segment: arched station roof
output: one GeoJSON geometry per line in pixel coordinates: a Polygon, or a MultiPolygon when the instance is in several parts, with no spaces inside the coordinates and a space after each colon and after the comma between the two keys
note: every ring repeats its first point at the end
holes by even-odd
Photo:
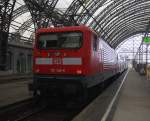
{"type": "MultiPolygon", "coordinates": [[[[25,13],[30,11],[32,18],[33,19],[30,18],[20,26],[18,30],[20,33],[24,33],[28,28],[33,21],[34,25],[36,25],[41,20],[43,20],[49,22],[49,23],[43,25],[50,26],[58,26],[61,24],[65,26],[70,24],[71,25],[84,24],[92,28],[106,41],[114,48],[115,48],[123,41],[131,36],[148,31],[147,27],[149,26],[150,16],[150,0],[42,0],[24,0],[24,4],[16,9],[14,10],[12,20],[14,20],[21,15],[25,13]],[[48,18],[48,20],[46,19],[44,18],[48,18]]],[[[17,0],[18,2],[21,0],[17,0]]]]}

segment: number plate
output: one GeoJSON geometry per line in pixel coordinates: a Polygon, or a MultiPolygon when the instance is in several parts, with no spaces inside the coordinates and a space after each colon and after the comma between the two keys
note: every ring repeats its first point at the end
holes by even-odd
{"type": "Polygon", "coordinates": [[[53,64],[59,65],[62,64],[62,59],[60,58],[53,58],[53,64]]]}

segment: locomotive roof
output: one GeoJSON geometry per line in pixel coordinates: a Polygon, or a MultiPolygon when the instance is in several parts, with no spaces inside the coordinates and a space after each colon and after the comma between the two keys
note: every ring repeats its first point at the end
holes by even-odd
{"type": "Polygon", "coordinates": [[[96,32],[90,28],[84,25],[79,25],[81,26],[75,26],[61,27],[55,27],[45,28],[41,28],[37,30],[37,33],[41,33],[50,32],[56,32],[69,31],[79,31],[77,30],[82,31],[91,31],[91,32],[96,34],[96,32]]]}

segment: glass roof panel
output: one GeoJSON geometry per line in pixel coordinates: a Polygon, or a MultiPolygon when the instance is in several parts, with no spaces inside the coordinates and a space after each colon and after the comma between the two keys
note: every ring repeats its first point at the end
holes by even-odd
{"type": "MultiPolygon", "coordinates": [[[[147,25],[150,17],[149,15],[150,11],[149,7],[150,1],[148,0],[143,1],[133,0],[81,0],[84,1],[84,6],[87,7],[88,11],[91,12],[93,17],[98,21],[99,21],[102,26],[104,31],[108,32],[107,34],[108,38],[106,38],[110,44],[114,47],[115,47],[121,42],[119,41],[123,41],[120,35],[124,31],[128,30],[129,31],[122,35],[127,37],[128,33],[134,33],[134,32],[138,31],[140,32],[145,31],[147,25]],[[93,6],[93,4],[95,9],[91,9],[91,6],[93,6]],[[112,34],[111,38],[108,36],[112,34]],[[121,28],[119,32],[119,27],[121,28]],[[117,33],[113,34],[112,33],[116,32],[117,33]],[[109,29],[110,27],[110,31],[108,31],[109,29]],[[138,23],[142,22],[141,23],[141,24],[138,23]],[[124,10],[123,12],[121,11],[124,10]]],[[[31,18],[31,15],[26,13],[26,15],[22,15],[18,17],[15,21],[11,22],[10,32],[15,32],[15,30],[19,28],[27,19],[31,18]]],[[[98,24],[93,19],[93,18],[85,16],[86,17],[82,19],[78,19],[78,21],[87,25],[96,30],[100,30],[98,24]]],[[[70,6],[73,1],[74,0],[58,0],[58,1],[55,8],[59,9],[64,12],[65,12],[68,7],[70,6]]],[[[15,10],[25,4],[23,0],[16,0],[16,2],[14,10],[15,10]]],[[[82,6],[78,8],[78,10],[77,14],[84,12],[84,13],[88,13],[88,12],[84,10],[83,6],[82,6]]],[[[36,0],[34,1],[38,1],[40,0],[36,0]]],[[[10,0],[11,3],[12,0],[10,0]]]]}
{"type": "Polygon", "coordinates": [[[59,0],[56,6],[56,8],[57,8],[65,12],[68,7],[69,7],[73,0],[59,0]]]}
{"type": "Polygon", "coordinates": [[[25,37],[30,38],[31,34],[34,32],[33,29],[30,29],[33,28],[34,28],[34,24],[31,25],[29,30],[28,30],[22,35],[25,37]],[[32,33],[32,31],[33,31],[33,32],[32,33]]]}
{"type": "Polygon", "coordinates": [[[108,6],[114,2],[112,1],[108,0],[103,6],[98,9],[97,10],[93,16],[96,16],[108,6]]]}
{"type": "Polygon", "coordinates": [[[20,7],[25,4],[23,0],[16,0],[16,1],[15,5],[14,10],[20,7]]]}
{"type": "Polygon", "coordinates": [[[31,16],[29,12],[26,12],[28,13],[23,14],[17,18],[15,20],[11,22],[10,31],[9,30],[10,34],[12,32],[16,32],[17,28],[18,30],[20,26],[26,21],[31,18],[31,16]]]}

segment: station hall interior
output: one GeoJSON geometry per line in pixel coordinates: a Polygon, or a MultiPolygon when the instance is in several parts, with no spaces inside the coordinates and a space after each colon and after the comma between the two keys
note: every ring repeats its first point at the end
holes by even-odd
{"type": "Polygon", "coordinates": [[[150,121],[150,45],[150,0],[0,0],[0,121],[76,121],[150,121]]]}

